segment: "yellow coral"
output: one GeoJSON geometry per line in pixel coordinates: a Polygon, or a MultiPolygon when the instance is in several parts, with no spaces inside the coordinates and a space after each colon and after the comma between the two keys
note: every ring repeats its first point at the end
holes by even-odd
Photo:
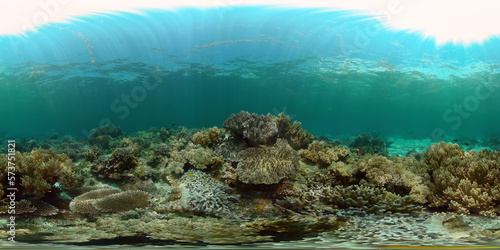
{"type": "Polygon", "coordinates": [[[275,145],[271,147],[267,146],[263,146],[258,148],[250,148],[242,151],[239,155],[239,162],[236,171],[239,180],[244,183],[261,184],[272,184],[279,183],[280,180],[294,173],[298,164],[298,157],[295,151],[289,146],[285,140],[278,139],[275,145]]]}
{"type": "MultiPolygon", "coordinates": [[[[21,185],[23,188],[23,194],[32,195],[38,198],[43,197],[46,193],[51,191],[57,181],[64,189],[77,187],[80,183],[75,173],[77,168],[65,154],[56,154],[51,150],[36,150],[29,153],[24,153],[16,152],[15,156],[16,160],[16,174],[20,177],[21,185]]],[[[5,180],[7,172],[5,170],[1,172],[1,175],[0,179],[5,180]]],[[[6,160],[6,155],[0,155],[0,163],[6,160]]],[[[6,168],[7,164],[2,164],[1,168],[6,168]]]]}
{"type": "Polygon", "coordinates": [[[447,207],[451,210],[466,214],[471,213],[477,213],[489,215],[493,215],[495,210],[494,205],[500,201],[500,169],[500,152],[491,152],[483,150],[478,153],[472,149],[469,153],[455,144],[447,144],[442,142],[430,146],[427,151],[426,160],[432,168],[433,186],[433,194],[431,197],[431,206],[438,207],[447,207]]]}
{"type": "Polygon", "coordinates": [[[301,150],[299,152],[301,156],[310,161],[314,163],[318,163],[318,164],[327,166],[335,162],[343,160],[350,152],[348,148],[340,146],[331,147],[327,143],[323,141],[319,141],[315,140],[310,144],[307,149],[301,150]]]}
{"type": "Polygon", "coordinates": [[[219,141],[219,137],[221,133],[221,131],[218,127],[214,126],[214,127],[200,131],[194,134],[192,141],[197,144],[201,144],[202,145],[207,146],[212,143],[219,141]]]}

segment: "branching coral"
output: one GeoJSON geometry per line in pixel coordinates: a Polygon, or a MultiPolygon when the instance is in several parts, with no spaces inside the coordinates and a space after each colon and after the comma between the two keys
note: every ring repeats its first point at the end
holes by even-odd
{"type": "Polygon", "coordinates": [[[279,183],[279,181],[295,173],[299,160],[296,151],[291,148],[286,141],[279,138],[274,146],[264,146],[257,148],[249,148],[240,152],[238,157],[239,159],[238,165],[236,172],[238,176],[238,180],[244,183],[259,184],[272,184],[279,183]]]}
{"type": "Polygon", "coordinates": [[[362,152],[372,154],[388,155],[388,151],[385,147],[385,142],[380,138],[375,137],[373,138],[368,134],[362,134],[357,137],[354,140],[350,145],[349,143],[349,147],[358,149],[362,149],[362,152]]]}
{"type": "MultiPolygon", "coordinates": [[[[81,184],[81,181],[75,172],[76,172],[77,168],[67,156],[63,154],[56,154],[51,150],[37,150],[30,153],[22,153],[16,152],[16,173],[20,181],[23,194],[32,195],[37,198],[43,197],[54,188],[54,185],[58,182],[62,188],[68,189],[76,187],[81,184]]],[[[5,155],[0,155],[0,167],[2,170],[0,173],[0,179],[4,180],[6,184],[7,176],[7,159],[5,155]]]]}
{"type": "Polygon", "coordinates": [[[194,134],[192,142],[206,146],[207,146],[216,142],[219,141],[219,137],[221,133],[220,129],[214,126],[214,127],[207,129],[201,131],[194,134]]]}
{"type": "Polygon", "coordinates": [[[399,194],[410,195],[414,202],[422,204],[427,203],[427,196],[431,193],[428,187],[428,183],[430,178],[426,172],[426,166],[413,158],[405,157],[395,157],[391,160],[384,156],[376,155],[361,158],[354,162],[353,164],[358,171],[364,175],[363,179],[359,182],[369,186],[382,187],[386,188],[388,191],[399,194]]]}
{"type": "Polygon", "coordinates": [[[440,207],[447,207],[451,210],[466,214],[471,213],[480,213],[486,215],[495,215],[495,206],[500,200],[500,158],[500,152],[491,152],[483,150],[478,153],[472,149],[470,152],[463,151],[457,144],[448,144],[441,142],[428,147],[426,160],[433,169],[432,174],[434,187],[431,199],[431,206],[440,207]]]}
{"type": "Polygon", "coordinates": [[[411,197],[407,196],[402,197],[393,193],[387,191],[383,188],[369,187],[354,185],[345,187],[339,186],[324,188],[322,191],[321,199],[328,204],[336,206],[340,208],[357,208],[369,212],[398,211],[398,212],[407,211],[405,212],[420,210],[421,208],[413,204],[411,197]]]}
{"type": "Polygon", "coordinates": [[[340,146],[330,147],[326,142],[322,141],[318,141],[316,140],[311,143],[308,147],[308,149],[300,150],[300,155],[311,162],[321,164],[319,165],[327,166],[335,162],[344,160],[348,156],[350,152],[348,148],[340,146]]]}
{"type": "Polygon", "coordinates": [[[138,165],[138,160],[134,155],[134,151],[133,147],[125,147],[121,148],[117,148],[108,160],[102,164],[98,164],[94,167],[93,171],[99,175],[99,177],[103,177],[108,179],[117,180],[126,179],[128,171],[134,168],[138,165]]]}
{"type": "Polygon", "coordinates": [[[164,162],[165,165],[168,161],[168,165],[166,167],[169,172],[173,173],[180,174],[184,172],[183,167],[187,163],[193,166],[198,169],[206,169],[209,165],[213,165],[220,164],[223,162],[222,158],[215,156],[214,151],[211,149],[202,147],[198,147],[191,143],[184,149],[179,151],[172,151],[170,154],[171,157],[164,162]]]}
{"type": "Polygon", "coordinates": [[[230,117],[223,123],[223,127],[231,131],[237,136],[247,140],[250,145],[255,146],[260,145],[258,144],[265,145],[271,143],[279,131],[276,124],[272,118],[262,115],[258,115],[254,113],[250,114],[251,113],[245,111],[241,111],[240,113],[230,115],[230,117]]]}
{"type": "Polygon", "coordinates": [[[276,123],[278,127],[278,134],[280,138],[285,138],[288,142],[292,148],[297,149],[305,148],[312,141],[314,137],[313,135],[307,132],[307,130],[303,130],[301,126],[301,122],[295,121],[292,124],[291,118],[283,113],[281,113],[276,117],[274,117],[276,123]]]}

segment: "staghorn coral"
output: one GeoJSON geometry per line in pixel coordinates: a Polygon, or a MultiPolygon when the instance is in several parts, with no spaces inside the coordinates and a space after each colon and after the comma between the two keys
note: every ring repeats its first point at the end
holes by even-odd
{"type": "Polygon", "coordinates": [[[73,199],[70,204],[70,210],[76,213],[93,216],[103,213],[118,213],[128,211],[134,209],[148,206],[149,194],[143,191],[127,191],[123,192],[119,189],[108,186],[99,186],[93,190],[78,196],[73,199]]]}
{"type": "Polygon", "coordinates": [[[317,140],[308,145],[308,149],[300,150],[299,152],[302,157],[314,163],[321,164],[319,165],[327,166],[335,162],[344,160],[348,156],[350,152],[348,148],[340,146],[330,147],[326,142],[322,141],[317,141],[317,140]]]}
{"type": "Polygon", "coordinates": [[[223,123],[223,127],[229,130],[237,136],[242,138],[246,140],[251,146],[264,145],[271,143],[279,131],[276,124],[272,118],[262,115],[258,115],[254,113],[250,114],[251,113],[245,111],[241,111],[240,113],[230,115],[230,117],[223,123]]]}
{"type": "Polygon", "coordinates": [[[426,161],[432,169],[433,189],[433,193],[430,206],[437,207],[446,207],[451,210],[464,214],[475,213],[479,213],[484,215],[493,216],[498,212],[495,207],[500,201],[500,166],[500,152],[492,152],[485,150],[478,152],[472,150],[469,152],[464,151],[456,144],[447,144],[441,141],[440,143],[429,146],[426,156],[426,161]]]}
{"type": "MultiPolygon", "coordinates": [[[[56,183],[59,183],[61,188],[67,189],[76,187],[80,185],[82,180],[76,175],[77,168],[67,156],[63,154],[56,154],[51,150],[36,150],[29,153],[24,153],[16,152],[15,156],[16,160],[16,174],[20,181],[20,192],[27,195],[31,195],[37,198],[43,197],[54,189],[56,183]]],[[[6,183],[7,177],[7,157],[4,155],[0,155],[0,179],[6,183]]]]}
{"type": "Polygon", "coordinates": [[[221,130],[215,126],[214,127],[200,131],[194,134],[192,141],[197,144],[207,146],[214,143],[219,141],[219,137],[221,134],[221,130]]]}
{"type": "MultiPolygon", "coordinates": [[[[291,124],[291,118],[283,113],[281,113],[276,117],[274,117],[276,123],[278,128],[278,136],[281,138],[285,138],[288,142],[291,147],[295,149],[299,149],[304,148],[313,140],[314,136],[306,131],[308,130],[303,130],[301,126],[301,122],[295,121],[291,124]]],[[[267,117],[272,117],[269,113],[267,117]]]]}
{"type": "Polygon", "coordinates": [[[209,175],[198,170],[190,170],[181,177],[179,186],[181,194],[181,197],[178,204],[182,210],[189,211],[196,213],[220,216],[228,216],[235,206],[235,201],[237,200],[237,196],[231,195],[232,189],[212,179],[209,175]]]}
{"type": "Polygon", "coordinates": [[[298,163],[299,158],[295,150],[290,147],[284,139],[278,139],[274,146],[264,146],[257,148],[249,148],[240,152],[238,158],[238,165],[236,172],[239,181],[249,184],[273,184],[278,183],[283,179],[295,173],[298,163]]]}

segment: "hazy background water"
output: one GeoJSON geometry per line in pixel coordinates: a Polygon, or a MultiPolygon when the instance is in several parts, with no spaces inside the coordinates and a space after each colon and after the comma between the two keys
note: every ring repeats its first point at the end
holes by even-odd
{"type": "Polygon", "coordinates": [[[289,9],[265,7],[228,7],[207,10],[195,9],[182,9],[174,11],[145,11],[139,14],[118,13],[86,17],[67,23],[51,24],[21,36],[0,36],[0,135],[11,137],[45,135],[54,133],[84,136],[91,129],[110,122],[120,126],[125,131],[146,130],[151,127],[185,126],[191,128],[218,126],[231,114],[244,110],[261,114],[286,112],[314,134],[340,135],[377,132],[389,136],[441,139],[441,135],[489,137],[500,136],[500,110],[499,39],[493,38],[480,45],[465,46],[449,44],[437,47],[433,40],[415,33],[389,30],[371,17],[343,11],[322,11],[318,9],[289,9]]]}

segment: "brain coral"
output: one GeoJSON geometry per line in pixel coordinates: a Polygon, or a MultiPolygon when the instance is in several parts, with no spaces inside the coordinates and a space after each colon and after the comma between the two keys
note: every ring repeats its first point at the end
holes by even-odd
{"type": "Polygon", "coordinates": [[[238,165],[236,172],[238,176],[238,180],[244,183],[259,184],[274,184],[294,173],[298,165],[298,156],[296,151],[291,148],[286,141],[282,139],[278,139],[274,146],[264,146],[256,148],[249,148],[240,152],[238,157],[239,159],[238,165]]]}
{"type": "Polygon", "coordinates": [[[245,111],[241,111],[240,113],[230,115],[230,117],[223,123],[223,127],[229,130],[239,137],[246,139],[249,144],[253,146],[256,146],[260,144],[264,145],[270,143],[277,134],[278,130],[277,126],[274,120],[270,117],[262,115],[258,115],[254,113],[250,114],[251,113],[245,111]]]}

